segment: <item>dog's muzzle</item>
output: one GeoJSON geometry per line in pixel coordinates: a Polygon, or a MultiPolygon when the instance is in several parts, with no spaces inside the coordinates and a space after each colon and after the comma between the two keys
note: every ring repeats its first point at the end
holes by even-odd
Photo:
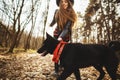
{"type": "Polygon", "coordinates": [[[46,51],[45,51],[41,53],[40,52],[41,56],[45,56],[49,53],[46,51]]]}

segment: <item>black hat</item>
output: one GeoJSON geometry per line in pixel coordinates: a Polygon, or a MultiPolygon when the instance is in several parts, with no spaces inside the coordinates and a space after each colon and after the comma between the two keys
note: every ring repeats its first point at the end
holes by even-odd
{"type": "MultiPolygon", "coordinates": [[[[58,5],[59,7],[60,0],[56,0],[57,7],[58,5]]],[[[70,0],[71,3],[74,4],[74,0],[70,0]]]]}

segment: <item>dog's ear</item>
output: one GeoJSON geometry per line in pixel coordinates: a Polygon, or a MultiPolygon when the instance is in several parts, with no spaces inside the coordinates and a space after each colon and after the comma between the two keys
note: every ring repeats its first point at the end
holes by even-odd
{"type": "Polygon", "coordinates": [[[46,33],[46,36],[47,40],[53,41],[54,42],[58,42],[58,40],[52,37],[50,34],[46,33]]]}
{"type": "Polygon", "coordinates": [[[47,32],[46,35],[47,38],[52,38],[47,32]]]}

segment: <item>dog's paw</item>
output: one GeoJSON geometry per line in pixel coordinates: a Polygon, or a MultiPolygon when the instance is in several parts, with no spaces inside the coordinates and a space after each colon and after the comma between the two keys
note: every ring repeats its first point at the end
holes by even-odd
{"type": "Polygon", "coordinates": [[[59,75],[59,73],[55,72],[54,72],[51,74],[52,76],[57,78],[59,75]]]}

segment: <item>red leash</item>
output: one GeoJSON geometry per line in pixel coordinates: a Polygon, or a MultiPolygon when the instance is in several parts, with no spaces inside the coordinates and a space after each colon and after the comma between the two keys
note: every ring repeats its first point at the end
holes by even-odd
{"type": "Polygon", "coordinates": [[[67,42],[63,41],[60,41],[60,42],[55,49],[53,53],[53,56],[52,61],[55,61],[53,62],[58,63],[60,56],[64,47],[67,42]]]}

